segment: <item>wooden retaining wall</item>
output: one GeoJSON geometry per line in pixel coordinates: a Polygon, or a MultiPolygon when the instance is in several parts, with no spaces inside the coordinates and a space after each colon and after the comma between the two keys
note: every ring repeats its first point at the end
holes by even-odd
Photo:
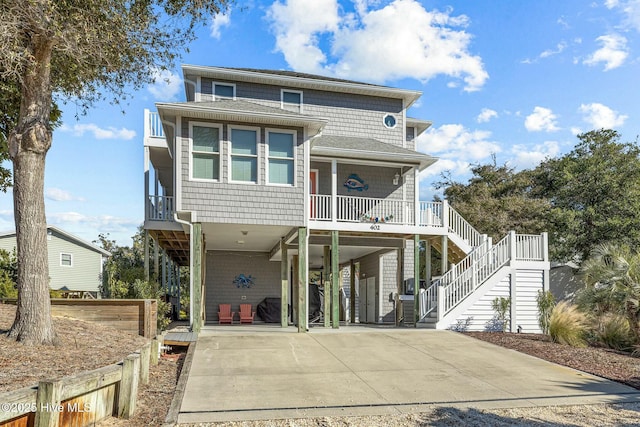
{"type": "Polygon", "coordinates": [[[44,427],[69,426],[86,427],[111,416],[128,419],[135,412],[139,382],[145,384],[149,382],[149,364],[158,364],[159,342],[157,338],[136,352],[130,355],[120,363],[56,380],[43,380],[35,387],[27,387],[15,391],[0,393],[0,427],[44,427]]]}
{"type": "MultiPolygon", "coordinates": [[[[157,336],[157,301],[153,299],[98,299],[94,300],[86,299],[51,299],[51,305],[52,315],[76,318],[82,320],[96,323],[149,338],[157,336]]],[[[4,303],[16,304],[16,299],[4,299],[4,303]]]]}

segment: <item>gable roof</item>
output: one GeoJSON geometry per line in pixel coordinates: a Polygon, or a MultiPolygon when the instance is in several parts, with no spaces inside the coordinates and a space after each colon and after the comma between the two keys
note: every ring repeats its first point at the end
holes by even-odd
{"type": "Polygon", "coordinates": [[[200,66],[185,64],[182,67],[186,85],[189,75],[204,77],[214,79],[239,81],[277,85],[290,88],[311,89],[384,97],[390,98],[403,99],[405,108],[407,108],[420,98],[423,92],[412,90],[402,89],[324,76],[280,70],[271,70],[244,68],[232,68],[208,66],[200,66]]]}
{"type": "MultiPolygon", "coordinates": [[[[46,230],[51,230],[65,237],[79,245],[99,253],[104,256],[107,257],[111,256],[111,253],[81,238],[65,231],[57,227],[49,225],[46,230]]],[[[5,237],[9,237],[17,235],[15,231],[9,231],[7,232],[0,233],[0,238],[5,237]]]]}
{"type": "Polygon", "coordinates": [[[422,170],[435,163],[438,159],[434,157],[408,149],[369,138],[351,137],[328,135],[323,135],[311,139],[311,154],[354,159],[363,159],[380,160],[388,162],[394,162],[418,165],[420,170],[422,170]]]}

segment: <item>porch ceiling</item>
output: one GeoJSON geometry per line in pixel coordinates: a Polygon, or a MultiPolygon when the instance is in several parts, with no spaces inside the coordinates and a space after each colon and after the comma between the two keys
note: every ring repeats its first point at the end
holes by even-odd
{"type": "Polygon", "coordinates": [[[149,147],[149,157],[151,162],[157,171],[159,180],[166,191],[165,195],[172,196],[173,188],[173,161],[167,148],[149,147]]]}
{"type": "Polygon", "coordinates": [[[190,246],[189,236],[184,231],[178,230],[166,230],[150,229],[149,232],[150,236],[166,251],[169,257],[182,266],[189,266],[190,264],[189,260],[190,246]]]}
{"type": "Polygon", "coordinates": [[[206,239],[206,250],[248,251],[268,252],[280,241],[281,237],[286,236],[290,231],[292,227],[284,226],[252,225],[240,224],[219,224],[203,223],[202,229],[206,239]]]}

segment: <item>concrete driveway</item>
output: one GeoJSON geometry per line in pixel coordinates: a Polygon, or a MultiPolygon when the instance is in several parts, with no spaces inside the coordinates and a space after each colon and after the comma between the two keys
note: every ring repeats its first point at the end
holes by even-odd
{"type": "Polygon", "coordinates": [[[178,419],[182,423],[326,416],[376,415],[418,412],[431,405],[470,408],[499,408],[640,401],[640,391],[623,385],[448,331],[381,328],[347,327],[337,330],[313,329],[307,334],[299,334],[290,329],[249,326],[204,329],[198,340],[178,419]]]}

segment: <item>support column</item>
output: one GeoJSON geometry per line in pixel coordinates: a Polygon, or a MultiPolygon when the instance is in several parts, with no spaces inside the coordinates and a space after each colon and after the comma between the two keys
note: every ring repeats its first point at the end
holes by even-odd
{"type": "Polygon", "coordinates": [[[331,321],[331,292],[332,286],[330,278],[331,276],[331,250],[330,246],[324,246],[323,251],[323,284],[324,290],[323,301],[324,305],[323,316],[323,326],[327,328],[330,327],[331,321]]]}
{"type": "Polygon", "coordinates": [[[159,243],[156,239],[154,246],[154,280],[158,281],[159,277],[160,270],[159,263],[159,243]]]}
{"type": "Polygon", "coordinates": [[[420,254],[420,235],[413,235],[413,244],[414,266],[414,327],[417,327],[418,322],[420,318],[420,254]]]}
{"type": "Polygon", "coordinates": [[[356,272],[355,269],[355,264],[352,258],[350,261],[350,320],[351,324],[354,324],[356,319],[356,298],[355,277],[356,272]]]}
{"type": "Polygon", "coordinates": [[[331,233],[332,242],[331,247],[331,272],[332,316],[332,328],[339,328],[340,303],[339,298],[340,281],[339,264],[339,234],[337,230],[333,230],[331,233]]]}
{"type": "Polygon", "coordinates": [[[280,242],[281,256],[281,327],[288,327],[288,300],[289,278],[288,248],[283,237],[280,242]]]}
{"type": "Polygon", "coordinates": [[[404,292],[403,286],[404,282],[404,248],[400,247],[396,251],[397,262],[396,263],[396,271],[397,293],[398,296],[396,300],[396,326],[400,326],[404,320],[404,308],[403,303],[400,297],[404,292]]]}
{"type": "Polygon", "coordinates": [[[162,290],[165,295],[167,294],[167,270],[166,253],[163,249],[161,255],[161,271],[162,275],[161,278],[161,282],[160,280],[162,290]]]}
{"type": "Polygon", "coordinates": [[[442,236],[441,247],[441,274],[443,275],[447,272],[449,268],[448,257],[448,239],[447,235],[443,235],[445,236],[442,236]]]}
{"type": "Polygon", "coordinates": [[[177,319],[175,320],[180,320],[181,306],[181,283],[180,279],[181,273],[181,268],[179,264],[176,264],[176,275],[177,297],[177,319]]]}
{"type": "Polygon", "coordinates": [[[308,268],[307,259],[307,228],[301,226],[298,233],[298,313],[298,332],[307,332],[308,317],[307,308],[308,281],[307,272],[308,268]]]}
{"type": "Polygon", "coordinates": [[[293,282],[292,291],[292,297],[291,301],[292,305],[292,320],[296,326],[298,325],[299,301],[299,275],[298,271],[299,267],[299,255],[292,255],[292,284],[293,282]]]}
{"type": "Polygon", "coordinates": [[[431,286],[432,278],[433,275],[431,265],[432,252],[431,241],[426,239],[425,244],[425,279],[427,288],[431,286]]]}
{"type": "Polygon", "coordinates": [[[149,249],[149,232],[145,228],[144,233],[144,273],[145,281],[149,282],[150,280],[150,271],[149,254],[150,256],[149,249]]]}
{"type": "Polygon", "coordinates": [[[200,332],[202,325],[202,256],[202,242],[203,244],[201,223],[193,223],[191,240],[193,238],[193,252],[191,253],[192,261],[192,268],[190,272],[193,278],[193,287],[190,294],[193,317],[191,320],[193,332],[200,332]]]}
{"type": "Polygon", "coordinates": [[[332,158],[331,167],[332,174],[331,177],[331,184],[332,188],[331,197],[331,218],[334,223],[338,220],[337,213],[338,215],[337,196],[337,160],[332,158]]]}

